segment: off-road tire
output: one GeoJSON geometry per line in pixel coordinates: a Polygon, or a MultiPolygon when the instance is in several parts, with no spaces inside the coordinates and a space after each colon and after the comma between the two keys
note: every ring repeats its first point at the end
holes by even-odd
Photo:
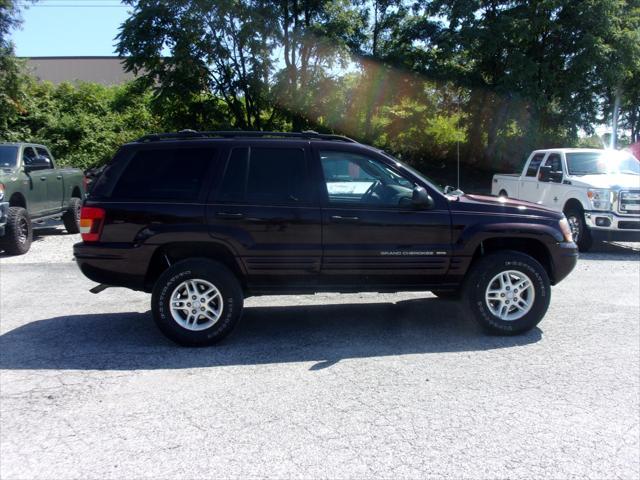
{"type": "Polygon", "coordinates": [[[82,204],[82,199],[73,196],[70,200],[67,210],[65,212],[62,216],[62,220],[66,229],[69,234],[76,234],[80,233],[80,215],[82,204]]]}
{"type": "Polygon", "coordinates": [[[162,273],[156,282],[153,289],[151,303],[154,321],[163,334],[173,341],[184,346],[206,346],[211,345],[219,341],[229,334],[240,319],[243,307],[243,292],[239,282],[234,274],[226,267],[220,263],[204,258],[194,258],[177,262],[162,273]],[[223,301],[222,313],[218,321],[206,330],[194,331],[185,328],[175,320],[170,310],[170,303],[172,292],[183,282],[191,279],[200,279],[212,283],[219,291],[223,301]]]}
{"type": "Polygon", "coordinates": [[[577,236],[574,234],[574,242],[578,245],[579,251],[585,252],[590,250],[593,244],[593,241],[591,233],[589,229],[586,225],[584,214],[581,210],[574,208],[569,208],[564,212],[571,226],[572,223],[570,219],[574,218],[577,223],[579,232],[577,236]]]}
{"type": "Polygon", "coordinates": [[[545,269],[537,260],[521,252],[505,250],[487,255],[476,261],[472,266],[465,281],[464,294],[467,307],[478,323],[489,333],[501,335],[515,335],[531,330],[542,320],[549,306],[551,293],[549,277],[545,269]],[[503,320],[492,313],[487,304],[486,293],[492,279],[500,273],[510,270],[524,273],[532,282],[535,294],[532,306],[526,314],[517,320],[503,320]]]}
{"type": "Polygon", "coordinates": [[[33,237],[33,230],[31,220],[26,209],[19,207],[9,207],[7,214],[7,222],[5,228],[5,235],[0,240],[0,246],[8,255],[21,255],[27,253],[31,245],[33,237]]]}

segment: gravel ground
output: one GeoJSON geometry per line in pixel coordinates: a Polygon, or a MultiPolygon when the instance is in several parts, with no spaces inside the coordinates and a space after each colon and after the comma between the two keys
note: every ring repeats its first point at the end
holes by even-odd
{"type": "Polygon", "coordinates": [[[54,234],[39,240],[25,257],[0,258],[0,479],[37,478],[436,478],[636,478],[640,476],[640,253],[629,245],[608,245],[583,256],[572,276],[553,289],[552,307],[538,328],[523,336],[506,338],[485,336],[455,303],[436,299],[428,293],[280,296],[250,298],[238,329],[218,347],[191,350],[174,346],[157,332],[150,317],[148,295],[114,288],[95,296],[87,291],[93,284],[81,276],[69,259],[72,236],[54,234]]]}
{"type": "Polygon", "coordinates": [[[72,248],[73,244],[81,241],[80,234],[68,234],[64,228],[60,226],[54,227],[34,228],[34,236],[32,245],[29,251],[26,255],[18,256],[8,256],[0,249],[0,264],[51,263],[69,262],[73,261],[73,253],[72,248]]]}

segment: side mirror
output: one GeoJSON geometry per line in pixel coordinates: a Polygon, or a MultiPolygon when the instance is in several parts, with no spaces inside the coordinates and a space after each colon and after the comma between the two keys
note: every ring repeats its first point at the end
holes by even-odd
{"type": "Polygon", "coordinates": [[[551,166],[541,166],[539,170],[538,176],[538,180],[541,182],[550,182],[552,173],[551,166]]]}
{"type": "Polygon", "coordinates": [[[540,167],[538,179],[542,182],[550,182],[561,183],[563,178],[563,172],[553,171],[551,166],[545,166],[540,167]]]}
{"type": "Polygon", "coordinates": [[[33,171],[47,169],[51,167],[50,161],[47,157],[41,156],[36,156],[30,163],[25,163],[24,167],[26,172],[33,171]]]}
{"type": "Polygon", "coordinates": [[[416,186],[413,190],[412,199],[412,204],[414,208],[419,209],[428,209],[433,208],[434,204],[434,200],[433,199],[424,188],[420,186],[416,186]]]}

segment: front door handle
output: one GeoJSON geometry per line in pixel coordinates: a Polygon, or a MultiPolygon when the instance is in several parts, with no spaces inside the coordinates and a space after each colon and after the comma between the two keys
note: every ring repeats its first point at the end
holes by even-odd
{"type": "Polygon", "coordinates": [[[345,216],[335,215],[330,217],[334,222],[347,223],[353,223],[357,222],[361,219],[360,218],[356,216],[345,216]]]}
{"type": "Polygon", "coordinates": [[[41,181],[46,181],[46,176],[43,176],[41,177],[40,178],[41,181]]]}
{"type": "Polygon", "coordinates": [[[60,176],[59,174],[56,178],[59,180],[63,179],[62,178],[61,174],[60,176]]]}
{"type": "Polygon", "coordinates": [[[220,218],[227,219],[239,219],[244,217],[244,214],[242,213],[221,212],[220,212],[216,212],[216,216],[220,218]]]}

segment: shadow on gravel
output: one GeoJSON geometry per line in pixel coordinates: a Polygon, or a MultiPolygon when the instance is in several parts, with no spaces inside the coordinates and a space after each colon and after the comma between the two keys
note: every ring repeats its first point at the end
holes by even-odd
{"type": "Polygon", "coordinates": [[[247,307],[237,329],[226,339],[212,348],[180,348],[164,338],[155,327],[150,313],[120,313],[65,316],[33,322],[0,336],[0,369],[134,370],[139,369],[171,369],[312,361],[317,362],[310,370],[318,370],[329,367],[343,359],[410,354],[491,350],[535,343],[541,339],[541,331],[537,328],[524,335],[512,337],[497,337],[484,334],[470,318],[464,318],[457,303],[430,298],[387,303],[347,304],[269,307],[247,307]]]}
{"type": "Polygon", "coordinates": [[[621,260],[640,261],[640,243],[618,243],[600,242],[593,245],[589,252],[580,253],[580,259],[591,260],[614,260],[619,261],[621,260]]]}

